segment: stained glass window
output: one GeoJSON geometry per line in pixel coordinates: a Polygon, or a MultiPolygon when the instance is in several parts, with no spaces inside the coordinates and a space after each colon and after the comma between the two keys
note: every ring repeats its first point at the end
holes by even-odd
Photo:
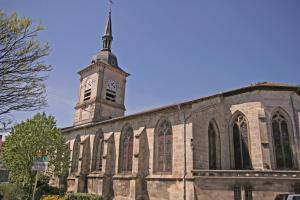
{"type": "Polygon", "coordinates": [[[172,128],[170,122],[166,120],[165,120],[160,123],[159,124],[155,131],[156,132],[155,145],[155,171],[158,172],[171,172],[172,170],[172,128]]]}
{"type": "Polygon", "coordinates": [[[120,172],[131,172],[132,170],[133,149],[133,131],[132,127],[128,126],[122,131],[121,135],[120,148],[120,172]]]}
{"type": "Polygon", "coordinates": [[[234,158],[234,163],[235,169],[252,169],[252,165],[249,150],[249,137],[247,121],[244,115],[240,114],[238,114],[235,119],[233,123],[232,129],[233,135],[234,158]]]}
{"type": "Polygon", "coordinates": [[[289,135],[287,121],[285,117],[278,111],[273,115],[272,120],[272,130],[273,134],[274,148],[276,163],[276,168],[279,169],[292,169],[293,167],[293,163],[292,152],[290,144],[290,140],[289,135]]]}

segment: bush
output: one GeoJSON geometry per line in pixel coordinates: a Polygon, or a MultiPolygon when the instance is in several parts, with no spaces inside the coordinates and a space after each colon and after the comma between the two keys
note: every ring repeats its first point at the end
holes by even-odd
{"type": "Polygon", "coordinates": [[[69,193],[65,196],[64,200],[103,200],[103,198],[101,196],[93,194],[83,193],[69,193]]]}
{"type": "Polygon", "coordinates": [[[25,193],[23,189],[20,187],[14,184],[8,183],[3,183],[1,184],[0,185],[0,199],[3,200],[21,200],[25,197],[25,193]]]}
{"type": "Polygon", "coordinates": [[[46,184],[43,185],[37,188],[35,195],[35,200],[41,200],[44,195],[58,195],[63,196],[64,194],[64,190],[59,188],[53,187],[46,184]]]}
{"type": "Polygon", "coordinates": [[[41,200],[64,200],[63,196],[57,195],[47,195],[43,196],[41,200]]]}

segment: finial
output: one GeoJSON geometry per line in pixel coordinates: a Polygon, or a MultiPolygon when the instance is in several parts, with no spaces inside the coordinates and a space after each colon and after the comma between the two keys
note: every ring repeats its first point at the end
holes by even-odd
{"type": "Polygon", "coordinates": [[[111,0],[109,0],[109,12],[111,15],[112,5],[115,3],[111,0]]]}

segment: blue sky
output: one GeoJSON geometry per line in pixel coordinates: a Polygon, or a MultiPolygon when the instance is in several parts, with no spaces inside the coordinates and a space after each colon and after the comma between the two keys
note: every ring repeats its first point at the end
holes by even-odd
{"type": "MultiPolygon", "coordinates": [[[[300,59],[300,0],[253,0],[249,1],[231,0],[170,0],[166,1],[158,0],[115,0],[112,12],[113,33],[114,39],[112,47],[113,51],[118,57],[119,65],[132,75],[127,80],[126,98],[125,102],[128,114],[164,105],[196,98],[248,85],[252,83],[263,81],[285,82],[294,85],[299,85],[300,59]]],[[[45,59],[47,63],[52,65],[53,69],[47,82],[49,106],[42,111],[55,116],[59,127],[68,126],[73,124],[74,106],[77,100],[79,85],[79,76],[77,72],[88,65],[92,56],[101,49],[101,38],[108,13],[108,0],[53,0],[49,1],[31,0],[0,0],[0,8],[7,13],[15,11],[22,16],[28,16],[37,23],[41,22],[45,29],[39,36],[40,40],[49,42],[52,50],[50,56],[45,59]]],[[[17,121],[30,117],[36,112],[18,112],[14,114],[17,121]]]]}

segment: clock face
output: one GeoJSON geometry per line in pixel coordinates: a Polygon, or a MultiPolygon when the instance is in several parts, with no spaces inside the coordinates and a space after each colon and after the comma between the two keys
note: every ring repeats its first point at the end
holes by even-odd
{"type": "Polygon", "coordinates": [[[116,92],[117,88],[117,84],[112,80],[108,80],[108,89],[113,91],[116,92]]]}
{"type": "Polygon", "coordinates": [[[86,81],[85,87],[86,91],[87,89],[91,89],[92,85],[92,80],[90,79],[86,81]]]}

